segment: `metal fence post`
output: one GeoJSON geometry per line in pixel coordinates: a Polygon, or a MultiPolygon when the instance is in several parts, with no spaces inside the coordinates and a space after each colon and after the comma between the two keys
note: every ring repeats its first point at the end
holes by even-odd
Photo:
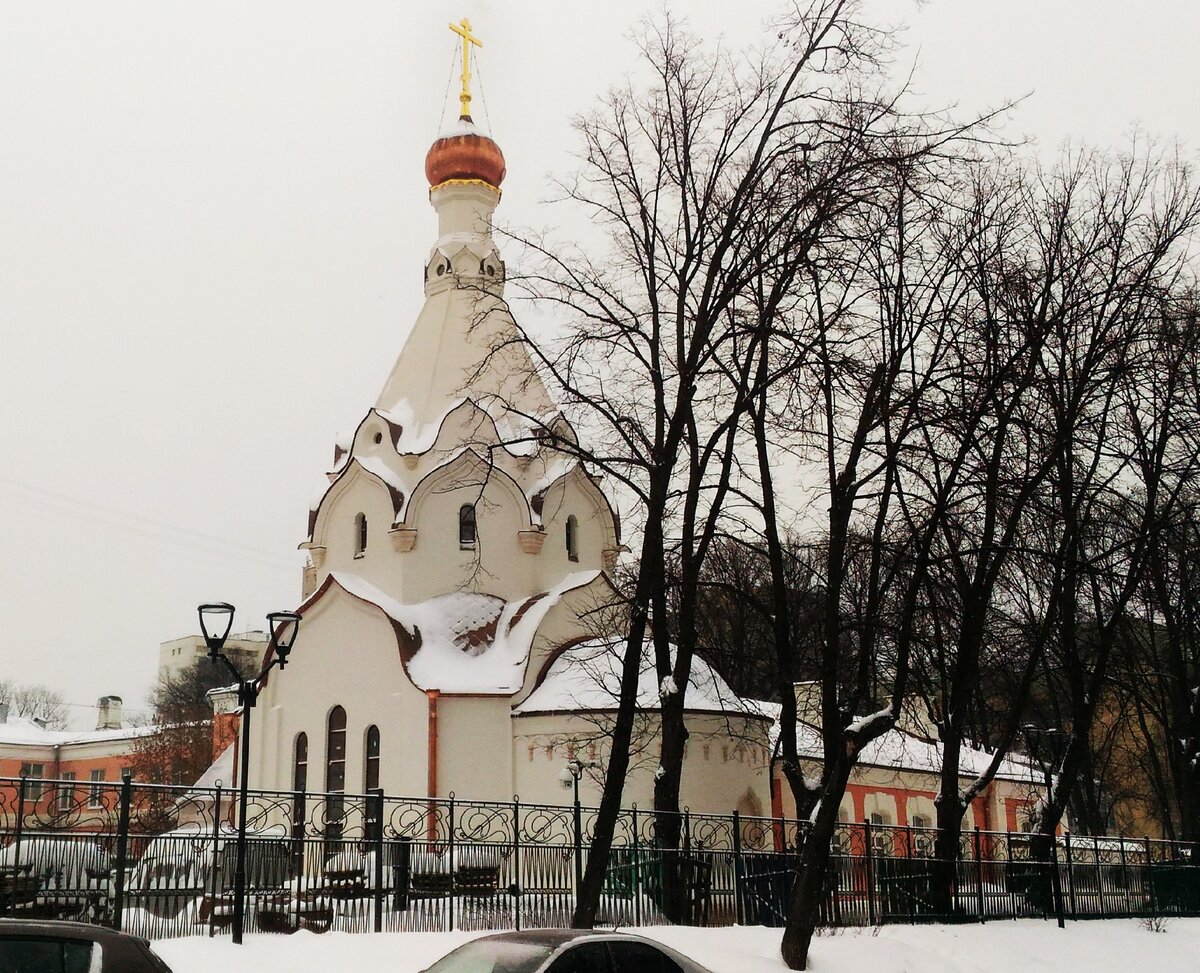
{"type": "Polygon", "coordinates": [[[573,833],[575,897],[575,910],[578,911],[581,896],[583,875],[582,852],[582,835],[581,806],[578,794],[578,787],[576,787],[573,805],[573,833]]]}
{"type": "Polygon", "coordinates": [[[1069,901],[1072,918],[1077,918],[1077,908],[1074,877],[1073,856],[1071,841],[1071,833],[1068,831],[1064,831],[1064,850],[1066,859],[1069,901]]]}
{"type": "MultiPolygon", "coordinates": [[[[18,785],[17,812],[15,824],[15,833],[13,845],[13,864],[19,868],[21,859],[20,854],[23,837],[26,797],[27,776],[22,772],[18,785]]],[[[10,900],[10,906],[15,903],[17,897],[13,896],[10,900]]],[[[14,883],[18,874],[14,871],[14,883]]]]}
{"type": "Polygon", "coordinates": [[[219,781],[215,789],[215,801],[213,813],[213,840],[211,865],[209,871],[210,884],[211,888],[209,908],[209,938],[215,936],[215,919],[217,908],[218,884],[218,877],[220,866],[220,828],[222,816],[222,787],[219,781]]]}
{"type": "Polygon", "coordinates": [[[1152,849],[1151,842],[1147,834],[1143,839],[1145,854],[1144,884],[1146,889],[1149,907],[1150,915],[1156,917],[1158,913],[1154,885],[1152,849]]]}
{"type": "Polygon", "coordinates": [[[1058,860],[1058,839],[1056,831],[1051,837],[1050,861],[1052,892],[1057,925],[1061,929],[1065,928],[1062,888],[1058,860]]]}
{"type": "Polygon", "coordinates": [[[1097,836],[1092,836],[1093,852],[1097,881],[1097,888],[1099,900],[1100,912],[1103,916],[1105,912],[1104,889],[1104,882],[1105,876],[1101,860],[1097,836]]]}
{"type": "Polygon", "coordinates": [[[509,890],[513,899],[514,925],[518,932],[521,928],[521,888],[520,822],[519,798],[514,794],[513,805],[513,881],[509,890]]]}
{"type": "Polygon", "coordinates": [[[452,932],[454,928],[455,912],[455,831],[456,823],[454,794],[452,790],[449,794],[449,813],[448,852],[449,886],[450,892],[448,906],[448,929],[452,932]]]}
{"type": "Polygon", "coordinates": [[[371,841],[374,852],[374,931],[378,933],[383,931],[384,890],[383,885],[384,863],[383,821],[384,795],[382,788],[374,788],[369,793],[367,798],[371,808],[372,833],[368,836],[371,841]]]}
{"type": "Polygon", "coordinates": [[[642,914],[640,885],[641,865],[639,849],[639,829],[637,804],[633,804],[631,809],[632,817],[632,867],[631,886],[633,891],[635,911],[635,926],[640,927],[642,923],[642,914]]]}
{"type": "Polygon", "coordinates": [[[866,863],[865,875],[868,906],[868,917],[870,926],[877,925],[877,913],[875,895],[873,839],[870,820],[867,818],[863,820],[866,863]]]}
{"type": "Polygon", "coordinates": [[[1132,915],[1132,908],[1130,899],[1129,876],[1126,857],[1125,842],[1124,835],[1118,837],[1120,852],[1120,856],[1122,875],[1122,882],[1125,894],[1126,913],[1132,915]]]}
{"type": "Polygon", "coordinates": [[[120,932],[122,928],[125,891],[125,879],[130,823],[130,815],[132,792],[132,778],[128,775],[124,775],[121,783],[116,854],[116,873],[114,894],[113,927],[120,932]]]}
{"type": "Polygon", "coordinates": [[[735,921],[739,926],[744,925],[744,907],[742,889],[741,873],[743,867],[741,841],[741,829],[739,812],[735,809],[732,813],[733,837],[734,873],[733,877],[735,904],[735,921]]]}
{"type": "Polygon", "coordinates": [[[974,851],[976,863],[977,887],[977,906],[979,914],[979,922],[986,922],[984,886],[984,871],[982,855],[982,845],[980,828],[976,826],[974,830],[974,851]]]}

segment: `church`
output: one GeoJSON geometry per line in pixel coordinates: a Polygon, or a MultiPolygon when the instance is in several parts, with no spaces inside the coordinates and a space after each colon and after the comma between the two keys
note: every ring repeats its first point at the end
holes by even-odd
{"type": "MultiPolygon", "coordinates": [[[[287,672],[272,673],[258,700],[248,768],[252,788],[362,793],[377,786],[396,796],[568,803],[564,772],[570,759],[589,767],[581,783],[583,803],[598,802],[624,647],[621,616],[610,574],[622,549],[620,519],[596,476],[554,445],[575,435],[535,366],[504,298],[506,267],[491,230],[506,168],[501,148],[471,120],[467,52],[473,37],[464,21],[462,115],[428,150],[424,169],[438,230],[424,268],[424,301],[382,390],[351,436],[336,445],[326,487],[309,512],[301,631],[287,672]]],[[[686,694],[690,734],[680,801],[694,811],[770,814],[769,717],[736,696],[716,672],[698,659],[686,694]]],[[[657,684],[648,655],[641,687],[638,747],[622,802],[649,806],[658,759],[657,684]]]]}

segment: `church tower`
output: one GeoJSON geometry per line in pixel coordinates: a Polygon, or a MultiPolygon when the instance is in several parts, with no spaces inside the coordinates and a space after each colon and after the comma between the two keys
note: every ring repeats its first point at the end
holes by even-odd
{"type": "MultiPolygon", "coordinates": [[[[309,512],[306,552],[303,662],[270,681],[259,704],[272,713],[251,754],[252,775],[263,786],[336,790],[384,786],[389,792],[437,796],[470,780],[475,797],[510,798],[513,792],[511,709],[530,692],[545,664],[559,646],[595,635],[595,609],[612,599],[606,575],[620,546],[617,516],[596,481],[578,461],[550,443],[573,439],[504,300],[505,265],[491,229],[506,169],[502,150],[471,120],[465,56],[462,116],[430,147],[424,166],[438,229],[424,269],[424,302],[383,388],[350,437],[336,445],[327,484],[309,512]]],[[[465,21],[461,30],[464,46],[475,42],[465,21]]]]}

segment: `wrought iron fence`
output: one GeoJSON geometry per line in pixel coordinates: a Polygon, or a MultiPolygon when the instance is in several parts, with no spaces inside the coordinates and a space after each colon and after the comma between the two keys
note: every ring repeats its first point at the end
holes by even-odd
{"type": "MultiPolygon", "coordinates": [[[[252,791],[247,806],[246,930],[259,932],[440,930],[567,926],[598,811],[568,806],[366,795],[252,791]]],[[[232,924],[236,841],[234,791],[136,784],[0,778],[0,916],[81,918],[155,938],[223,932],[232,924]]],[[[840,824],[834,839],[823,919],[830,924],[971,920],[1061,914],[1069,918],[1200,914],[1200,863],[1190,845],[1142,839],[1065,836],[1038,849],[1030,835],[976,831],[964,834],[956,861],[934,858],[934,831],[863,824],[840,824]]],[[[689,813],[667,816],[633,808],[621,812],[604,884],[599,919],[604,924],[639,926],[668,923],[781,925],[785,918],[807,826],[791,819],[689,813]]]]}

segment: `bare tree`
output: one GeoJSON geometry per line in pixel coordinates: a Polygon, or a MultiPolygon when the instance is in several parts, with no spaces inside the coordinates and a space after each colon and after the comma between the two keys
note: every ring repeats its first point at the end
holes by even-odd
{"type": "Polygon", "coordinates": [[[20,684],[5,680],[0,682],[0,703],[7,704],[14,715],[35,719],[52,729],[65,729],[70,721],[67,706],[62,693],[45,686],[36,684],[20,684]]]}

